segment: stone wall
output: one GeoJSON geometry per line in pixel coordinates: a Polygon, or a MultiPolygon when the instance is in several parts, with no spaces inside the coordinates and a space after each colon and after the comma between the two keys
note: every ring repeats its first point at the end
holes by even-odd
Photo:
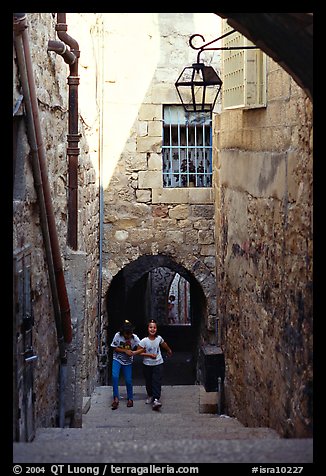
{"type": "MultiPolygon", "coordinates": [[[[70,267],[72,252],[67,246],[67,173],[68,94],[67,77],[70,70],[61,57],[53,52],[47,52],[48,40],[56,39],[55,24],[56,18],[50,13],[27,13],[29,42],[30,46],[42,134],[46,152],[46,164],[64,272],[68,283],[72,281],[72,286],[67,285],[71,315],[74,328],[74,346],[78,328],[81,324],[89,329],[85,333],[83,329],[78,347],[84,357],[84,389],[94,386],[96,376],[96,338],[98,242],[97,238],[98,220],[98,186],[95,169],[90,159],[84,124],[79,122],[81,136],[78,175],[79,186],[78,207],[78,229],[79,251],[85,254],[83,275],[77,275],[70,279],[73,271],[70,267]],[[76,303],[80,297],[74,291],[77,286],[85,288],[86,305],[82,316],[76,316],[76,303]],[[89,342],[83,342],[84,333],[92,344],[91,350],[89,342]],[[80,280],[76,287],[75,280],[80,280]]],[[[22,128],[18,138],[19,146],[19,165],[16,169],[13,208],[13,247],[15,253],[25,246],[30,246],[32,255],[31,292],[33,300],[34,325],[33,330],[33,348],[39,359],[34,364],[35,426],[55,426],[58,422],[59,357],[57,339],[44,245],[39,215],[39,207],[35,191],[30,159],[30,150],[26,135],[26,126],[23,106],[20,111],[22,128]]],[[[15,105],[21,91],[19,74],[14,56],[14,73],[13,104],[15,105]]]]}
{"type": "Polygon", "coordinates": [[[127,265],[143,255],[166,255],[193,274],[203,288],[207,300],[208,310],[206,320],[206,327],[211,335],[208,339],[214,339],[216,313],[215,282],[214,210],[212,189],[163,188],[162,171],[162,124],[164,104],[180,104],[174,84],[183,67],[195,60],[195,53],[188,45],[189,36],[195,32],[199,22],[208,35],[218,35],[219,19],[215,14],[103,14],[105,29],[105,56],[107,63],[105,67],[104,116],[104,154],[103,175],[104,195],[103,292],[107,291],[114,276],[127,265]]]}
{"type": "MultiPolygon", "coordinates": [[[[67,14],[68,32],[80,44],[80,151],[78,173],[78,252],[67,249],[67,140],[68,108],[67,101],[69,68],[57,54],[47,51],[47,41],[56,38],[54,17],[49,13],[28,13],[30,41],[41,123],[57,228],[70,301],[75,338],[67,352],[73,368],[69,380],[76,398],[90,394],[97,380],[98,329],[105,326],[105,297],[114,277],[140,257],[164,255],[186,269],[200,284],[208,304],[201,332],[206,343],[216,344],[216,318],[221,320],[221,339],[226,362],[225,383],[226,411],[248,425],[268,425],[287,436],[311,435],[312,344],[312,106],[300,89],[280,67],[268,59],[268,102],[266,108],[250,110],[231,110],[215,116],[214,189],[168,189],[162,187],[162,104],[180,104],[173,84],[183,67],[192,63],[196,54],[188,45],[189,36],[200,31],[207,41],[219,35],[219,18],[213,14],[141,14],[67,14]],[[103,211],[100,198],[103,191],[103,211]]],[[[21,129],[19,170],[15,177],[13,244],[15,252],[28,244],[32,250],[32,288],[34,317],[33,344],[39,359],[34,365],[36,426],[55,426],[58,410],[58,350],[42,235],[25,130],[21,129]]],[[[17,69],[14,61],[14,106],[20,93],[17,69]]],[[[216,63],[212,52],[206,52],[206,60],[216,63]]]]}
{"type": "Polygon", "coordinates": [[[225,355],[226,369],[225,390],[227,411],[249,426],[270,426],[285,436],[303,437],[311,434],[312,428],[312,198],[312,105],[301,90],[277,64],[268,58],[268,87],[267,108],[248,110],[236,109],[222,112],[215,123],[216,150],[215,173],[217,185],[215,202],[218,299],[218,312],[222,326],[221,342],[225,355]]]}
{"type": "MultiPolygon", "coordinates": [[[[47,50],[48,41],[57,39],[55,28],[56,18],[54,14],[28,13],[28,30],[43,138],[46,147],[48,173],[73,325],[73,342],[68,347],[68,412],[80,412],[79,402],[82,395],[89,395],[97,381],[98,330],[103,328],[103,301],[113,277],[129,263],[146,254],[164,254],[186,268],[201,284],[207,299],[206,329],[213,340],[216,315],[215,280],[214,213],[212,189],[182,190],[163,190],[162,185],[161,145],[162,141],[162,104],[179,104],[173,84],[183,65],[194,60],[188,46],[189,36],[200,27],[215,37],[218,18],[212,14],[67,14],[68,34],[79,42],[79,110],[80,154],[78,160],[78,251],[67,248],[67,172],[68,92],[67,78],[70,71],[61,56],[47,50]],[[104,211],[100,209],[100,195],[103,191],[104,211]],[[99,272],[103,278],[101,290],[99,272]],[[103,259],[99,263],[99,251],[103,259]]],[[[46,261],[38,210],[38,206],[29,159],[29,149],[25,130],[20,139],[20,167],[16,177],[16,194],[14,198],[14,250],[19,250],[27,244],[32,246],[32,290],[35,321],[33,329],[34,349],[39,358],[34,365],[34,380],[36,426],[51,426],[58,423],[58,350],[46,261]]],[[[14,106],[20,94],[19,75],[14,61],[14,106]]]]}

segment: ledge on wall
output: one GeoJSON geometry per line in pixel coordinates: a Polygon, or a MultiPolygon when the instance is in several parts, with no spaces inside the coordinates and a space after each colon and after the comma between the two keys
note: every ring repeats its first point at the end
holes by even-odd
{"type": "Polygon", "coordinates": [[[224,381],[225,371],[224,355],[220,347],[213,345],[201,345],[199,352],[199,360],[200,382],[204,387],[206,392],[218,392],[218,380],[220,377],[222,382],[224,381]]]}

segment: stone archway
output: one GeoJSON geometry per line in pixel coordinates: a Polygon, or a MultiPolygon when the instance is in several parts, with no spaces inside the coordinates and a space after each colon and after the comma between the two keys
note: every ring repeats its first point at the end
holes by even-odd
{"type": "MultiPolygon", "coordinates": [[[[200,345],[205,339],[209,305],[203,287],[196,276],[182,265],[175,262],[172,258],[165,255],[143,255],[120,270],[113,279],[109,287],[106,298],[107,318],[108,346],[124,319],[130,320],[135,325],[135,333],[141,338],[147,334],[147,320],[154,317],[159,323],[159,332],[172,348],[174,352],[173,361],[171,358],[171,364],[174,368],[173,373],[175,378],[170,377],[166,383],[171,384],[194,384],[198,379],[197,364],[200,345]],[[171,284],[177,274],[188,283],[187,289],[189,293],[189,314],[187,323],[176,322],[173,326],[168,324],[167,315],[167,302],[171,284]],[[182,372],[178,372],[178,367],[182,366],[182,372]],[[179,374],[179,381],[175,380],[179,374]],[[180,375],[184,376],[181,380],[180,375]]],[[[209,280],[209,272],[207,269],[207,276],[203,277],[203,268],[200,272],[202,281],[209,280]]],[[[170,365],[167,361],[165,369],[170,365]]],[[[139,361],[136,357],[135,362],[139,361]]]]}

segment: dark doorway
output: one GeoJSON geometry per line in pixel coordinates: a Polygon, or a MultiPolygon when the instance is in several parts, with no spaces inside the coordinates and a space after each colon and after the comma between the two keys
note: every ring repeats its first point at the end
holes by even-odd
{"type": "Polygon", "coordinates": [[[34,322],[32,306],[31,281],[31,246],[25,246],[24,248],[15,251],[14,258],[14,311],[15,309],[13,324],[14,338],[14,359],[13,363],[14,373],[14,387],[13,404],[14,426],[13,436],[15,441],[33,441],[35,434],[35,416],[34,379],[34,373],[33,364],[37,357],[34,353],[33,348],[33,337],[32,337],[34,322]]]}
{"type": "MultiPolygon", "coordinates": [[[[173,356],[165,359],[164,372],[164,385],[179,385],[194,384],[197,380],[196,374],[200,328],[200,323],[204,321],[204,317],[206,310],[206,299],[201,287],[194,276],[167,256],[162,255],[150,256],[146,255],[139,258],[122,269],[113,279],[107,294],[107,310],[108,320],[107,333],[108,361],[110,366],[112,357],[110,349],[110,344],[114,335],[119,329],[124,319],[130,320],[135,325],[135,333],[141,338],[147,335],[147,323],[150,318],[155,318],[158,323],[159,333],[168,343],[173,351],[173,356]],[[168,319],[168,298],[172,291],[176,296],[177,312],[175,322],[171,325],[168,319]]],[[[144,383],[142,372],[142,357],[135,357],[133,371],[135,385],[144,383]]],[[[108,374],[109,382],[111,378],[109,368],[108,374]]]]}

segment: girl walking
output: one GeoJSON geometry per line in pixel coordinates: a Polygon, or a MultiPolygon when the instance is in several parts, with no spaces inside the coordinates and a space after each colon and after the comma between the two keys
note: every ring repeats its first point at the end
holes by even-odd
{"type": "Polygon", "coordinates": [[[147,394],[147,398],[146,403],[152,403],[153,410],[158,410],[162,405],[160,401],[162,380],[163,365],[164,361],[161,352],[161,347],[166,351],[168,356],[172,356],[172,351],[168,345],[161,336],[157,334],[157,322],[153,319],[151,319],[148,324],[148,337],[142,338],[137,349],[141,351],[141,355],[143,358],[143,369],[147,394]]]}
{"type": "Polygon", "coordinates": [[[113,401],[111,406],[113,410],[117,409],[119,404],[119,381],[120,371],[122,368],[125,380],[127,392],[127,407],[133,407],[133,395],[132,372],[132,368],[133,356],[142,352],[137,350],[136,350],[140,340],[137,335],[133,333],[133,325],[127,320],[125,320],[119,331],[115,335],[110,346],[113,348],[112,373],[113,397],[113,401]]]}

